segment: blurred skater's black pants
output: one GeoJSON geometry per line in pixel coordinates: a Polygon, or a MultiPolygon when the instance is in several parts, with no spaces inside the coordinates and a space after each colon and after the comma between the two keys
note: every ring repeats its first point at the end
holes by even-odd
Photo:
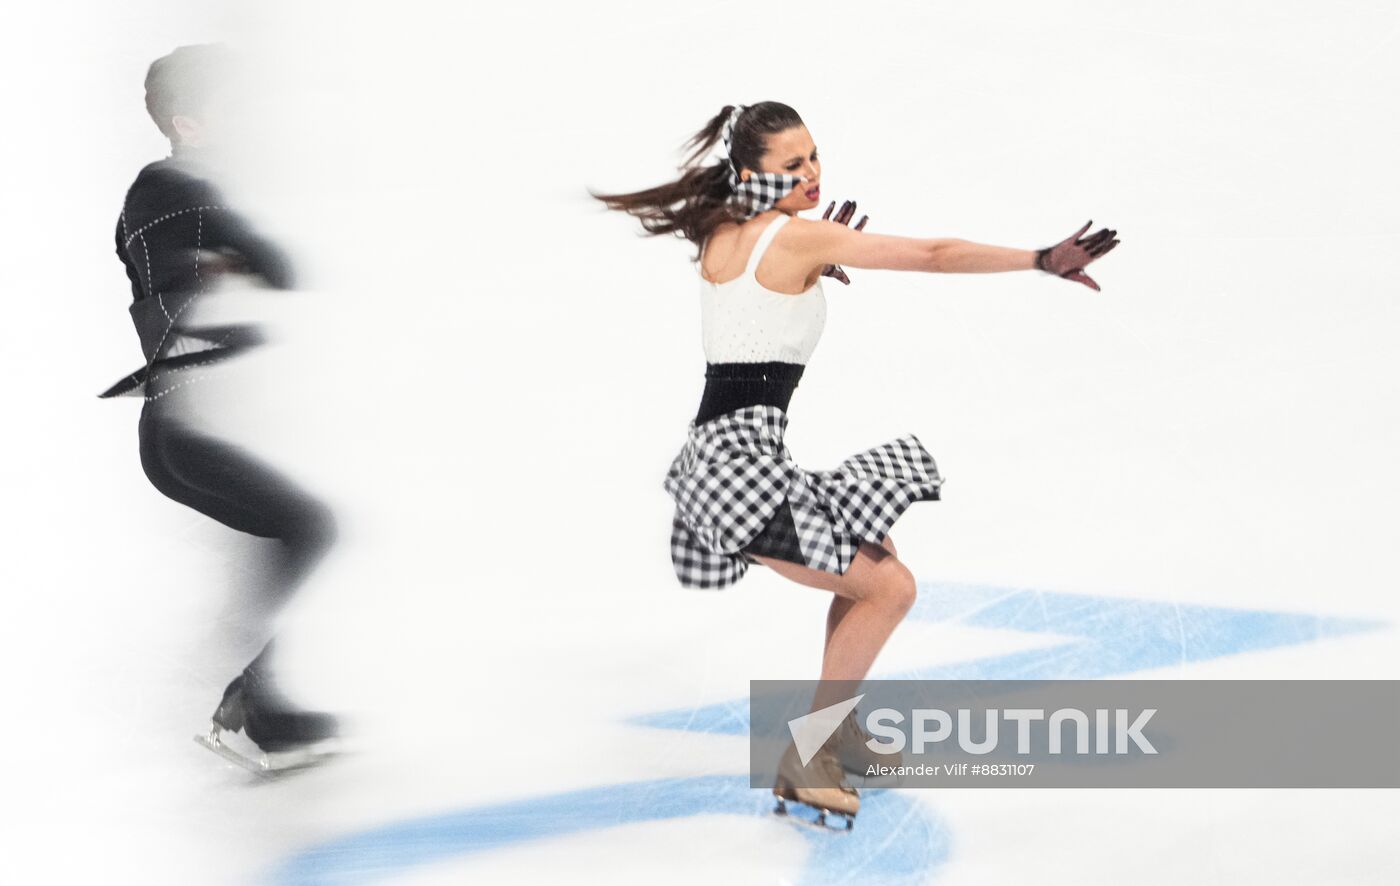
{"type": "MultiPolygon", "coordinates": [[[[159,492],[235,530],[280,542],[281,551],[272,566],[265,604],[269,609],[281,606],[324,555],[334,540],[335,524],[330,509],[297,487],[292,481],[238,447],[194,430],[184,421],[173,397],[170,403],[160,399],[146,401],[139,423],[140,458],[147,477],[159,492]]],[[[249,667],[265,669],[271,642],[249,667]]]]}

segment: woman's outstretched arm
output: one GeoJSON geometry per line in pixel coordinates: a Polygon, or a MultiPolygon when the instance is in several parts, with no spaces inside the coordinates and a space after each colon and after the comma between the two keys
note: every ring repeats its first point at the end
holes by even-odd
{"type": "Polygon", "coordinates": [[[831,221],[799,220],[792,243],[814,266],[834,264],[858,268],[947,273],[984,273],[1039,269],[1098,288],[1081,270],[1117,244],[1116,231],[1102,230],[1087,238],[1079,239],[1088,226],[1046,251],[1052,254],[1037,264],[1040,250],[1024,249],[977,243],[957,238],[935,238],[925,239],[866,233],[831,221]]]}
{"type": "Polygon", "coordinates": [[[1037,251],[985,244],[954,238],[933,241],[943,245],[935,251],[936,270],[945,273],[986,273],[1036,269],[1037,251]]]}
{"type": "Polygon", "coordinates": [[[834,222],[800,220],[799,235],[793,238],[795,247],[811,258],[813,264],[836,264],[858,268],[949,273],[977,273],[1035,269],[1036,251],[976,243],[958,238],[914,238],[862,232],[834,222]]]}

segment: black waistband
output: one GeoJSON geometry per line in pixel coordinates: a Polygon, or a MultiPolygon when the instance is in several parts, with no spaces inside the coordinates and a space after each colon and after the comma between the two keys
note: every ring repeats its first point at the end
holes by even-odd
{"type": "Polygon", "coordinates": [[[705,388],[695,422],[698,424],[747,406],[762,404],[774,405],[786,411],[793,392],[797,386],[805,368],[802,364],[774,361],[751,363],[707,363],[705,388]]]}

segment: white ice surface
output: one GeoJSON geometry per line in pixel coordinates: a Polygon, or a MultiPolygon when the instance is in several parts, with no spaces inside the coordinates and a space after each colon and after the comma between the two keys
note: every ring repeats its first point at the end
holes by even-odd
{"type": "MultiPolygon", "coordinates": [[[[580,4],[102,3],[91,0],[8,9],[0,43],[7,127],[0,143],[0,354],[10,383],[3,442],[3,814],[0,880],[11,883],[245,883],[318,842],[390,822],[544,794],[665,777],[745,772],[743,738],[626,727],[627,716],[743,698],[749,678],[814,678],[823,620],[823,596],[758,570],[724,595],[678,589],[666,554],[671,506],[659,484],[703,385],[695,280],[685,244],[638,238],[634,221],[601,211],[585,192],[653,185],[675,171],[677,145],[726,103],[779,99],[800,110],[824,156],[823,199],[857,198],[874,231],[1038,248],[1092,221],[1118,229],[1124,243],[1091,270],[1103,293],[1029,273],[927,277],[851,269],[852,287],[828,281],[829,327],[793,401],[788,442],[800,464],[817,468],[904,432],[918,432],[948,478],[944,501],[912,508],[893,534],[920,579],[1396,621],[1400,427],[1396,87],[1400,11],[1386,3],[803,3],[580,4]],[[210,417],[338,507],[344,540],[284,617],[288,676],[307,700],[359,710],[369,752],[275,785],[253,785],[192,743],[225,681],[257,645],[239,597],[251,543],[159,496],[136,460],[136,402],[94,399],[138,354],[110,232],[125,187],[165,147],[140,107],[145,64],[177,44],[215,39],[261,48],[285,88],[268,113],[287,141],[247,194],[260,222],[299,251],[315,285],[277,311],[286,344],[247,361],[248,394],[210,417]],[[542,727],[544,710],[571,727],[564,738],[542,727]]],[[[936,883],[1396,883],[1396,791],[957,791],[918,794],[952,834],[936,883]]],[[[415,867],[395,882],[782,882],[798,877],[808,844],[768,819],[708,815],[593,830],[415,867]]],[[[1400,657],[1395,629],[1150,671],[1150,677],[1397,679],[1400,657]]],[[[926,622],[900,630],[876,673],[1032,648],[1055,638],[926,622]]]]}

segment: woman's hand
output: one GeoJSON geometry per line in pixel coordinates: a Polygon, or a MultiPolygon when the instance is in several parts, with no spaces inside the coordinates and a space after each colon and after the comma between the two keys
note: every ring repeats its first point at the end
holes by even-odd
{"type": "Polygon", "coordinates": [[[1057,244],[1037,251],[1036,267],[1060,277],[1082,283],[1097,291],[1101,291],[1097,283],[1081,270],[1109,251],[1120,242],[1116,238],[1116,231],[1105,228],[1084,239],[1078,239],[1092,225],[1090,220],[1079,231],[1057,244]]]}
{"type": "MultiPolygon", "coordinates": [[[[822,217],[823,220],[832,220],[839,224],[848,225],[850,220],[854,215],[857,204],[853,201],[845,201],[834,219],[830,218],[836,202],[832,201],[827,208],[822,217]]],[[[829,264],[821,270],[821,275],[833,277],[844,284],[849,285],[851,280],[839,265],[829,264]]],[[[853,229],[860,232],[868,221],[868,216],[864,216],[853,229]]]]}

